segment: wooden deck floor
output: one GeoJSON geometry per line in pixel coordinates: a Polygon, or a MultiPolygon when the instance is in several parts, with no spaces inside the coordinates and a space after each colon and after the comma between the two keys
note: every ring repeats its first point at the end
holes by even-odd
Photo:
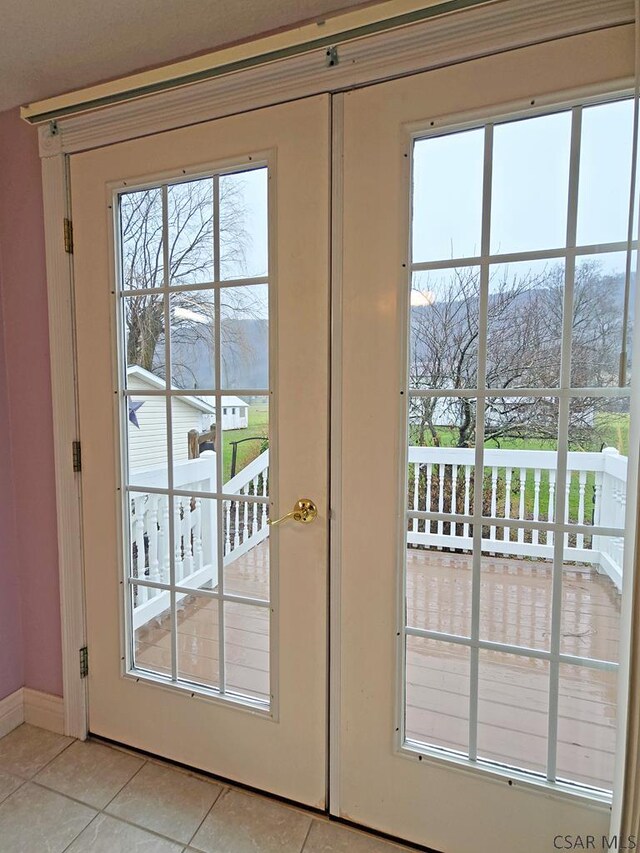
{"type": "MultiPolygon", "coordinates": [[[[549,664],[543,660],[481,650],[479,670],[478,755],[486,759],[543,773],[546,768],[549,664]]],[[[602,788],[611,787],[615,746],[616,672],[561,664],[558,736],[558,776],[602,788]]],[[[468,743],[469,653],[467,647],[410,636],[407,645],[407,699],[406,726],[408,738],[466,752],[468,743]]],[[[482,639],[545,650],[549,649],[551,609],[551,571],[547,563],[482,556],[480,631],[482,639]]],[[[471,556],[409,549],[407,563],[407,618],[411,626],[462,635],[470,633],[471,556]]],[[[563,575],[561,649],[568,654],[617,662],[620,597],[611,581],[587,567],[565,567],[563,575]]],[[[263,700],[269,697],[269,609],[226,603],[225,612],[226,675],[228,688],[263,700]]],[[[180,678],[214,687],[218,687],[218,602],[194,596],[181,606],[178,616],[178,665],[180,678]]],[[[266,598],[268,587],[268,549],[265,541],[226,568],[225,581],[228,592],[266,598]]],[[[170,639],[168,618],[153,621],[136,632],[136,659],[139,666],[170,673],[170,639]]]]}

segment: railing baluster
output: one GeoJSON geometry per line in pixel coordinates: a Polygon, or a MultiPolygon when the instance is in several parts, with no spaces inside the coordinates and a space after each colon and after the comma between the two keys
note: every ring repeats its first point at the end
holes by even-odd
{"type": "MultiPolygon", "coordinates": [[[[444,488],[445,466],[444,464],[439,464],[438,468],[439,470],[438,483],[438,512],[442,514],[444,510],[444,488]]],[[[439,520],[437,524],[437,531],[439,535],[443,535],[443,521],[439,520]]]]}
{"type": "MultiPolygon", "coordinates": [[[[527,469],[522,467],[519,470],[519,504],[518,515],[519,519],[524,521],[526,516],[525,505],[526,483],[527,469]]],[[[518,527],[518,534],[517,538],[519,543],[524,543],[524,527],[518,527]]]]}
{"type": "MultiPolygon", "coordinates": [[[[595,475],[594,490],[593,519],[593,525],[598,526],[600,525],[605,526],[603,516],[603,491],[604,471],[596,471],[595,475]]],[[[599,553],[606,547],[606,543],[603,537],[592,535],[591,547],[594,552],[599,553]]]]}
{"type": "MultiPolygon", "coordinates": [[[[572,476],[572,472],[567,471],[567,477],[565,487],[565,495],[564,518],[564,524],[568,523],[569,519],[569,504],[572,476]]],[[[568,532],[565,532],[563,539],[563,547],[565,550],[568,548],[569,536],[568,532]]]]}
{"type": "Polygon", "coordinates": [[[233,528],[233,549],[237,548],[239,544],[239,502],[234,500],[233,505],[233,515],[234,519],[233,528]]]}
{"type": "MultiPolygon", "coordinates": [[[[548,474],[549,476],[549,489],[548,504],[547,521],[552,522],[554,517],[555,500],[556,470],[549,470],[548,474]]],[[[554,535],[552,531],[548,532],[546,542],[549,546],[553,545],[554,539],[554,535]]]]}
{"type": "MultiPolygon", "coordinates": [[[[534,495],[533,518],[534,521],[539,521],[540,494],[541,470],[536,468],[534,471],[534,495]]],[[[538,544],[538,540],[539,538],[537,529],[532,529],[532,544],[538,544]]]]}
{"type": "MultiPolygon", "coordinates": [[[[618,490],[620,497],[620,521],[619,526],[624,529],[626,518],[626,490],[619,486],[618,490]]],[[[616,538],[616,544],[617,548],[616,561],[617,566],[622,570],[624,555],[624,537],[622,536],[616,538]]]]}
{"type": "Polygon", "coordinates": [[[594,492],[594,503],[593,522],[594,526],[605,526],[604,520],[602,518],[602,497],[604,472],[598,470],[595,475],[594,492]]]}
{"type": "MultiPolygon", "coordinates": [[[[413,463],[413,474],[414,478],[413,487],[413,504],[412,508],[415,510],[419,510],[419,474],[420,468],[419,463],[413,463]]],[[[418,532],[418,518],[412,518],[412,528],[413,532],[418,532]]]]}
{"type": "Polygon", "coordinates": [[[162,555],[162,581],[168,583],[170,579],[170,552],[169,529],[169,515],[170,509],[169,504],[170,498],[163,496],[161,518],[161,527],[163,531],[163,546],[161,551],[162,555]]]}
{"type": "MultiPolygon", "coordinates": [[[[262,474],[262,496],[265,497],[267,496],[268,483],[268,474],[269,470],[267,467],[262,474]]],[[[261,519],[260,530],[266,525],[267,519],[267,505],[263,503],[261,513],[261,519]]]]}
{"type": "MultiPolygon", "coordinates": [[[[579,471],[579,494],[578,517],[577,521],[579,525],[584,525],[585,521],[585,497],[587,477],[587,471],[579,471]]],[[[576,547],[581,549],[584,548],[584,535],[580,533],[581,534],[577,534],[576,543],[576,547]]]]}
{"type": "Polygon", "coordinates": [[[225,555],[229,554],[232,550],[231,539],[231,502],[226,500],[225,505],[225,513],[224,511],[225,519],[224,544],[224,551],[225,555]]]}
{"type": "MultiPolygon", "coordinates": [[[[458,465],[453,463],[452,468],[452,489],[450,510],[452,514],[457,514],[457,491],[458,465]]],[[[450,523],[449,528],[449,534],[456,536],[456,527],[454,523],[450,523]]]]}
{"type": "MultiPolygon", "coordinates": [[[[465,465],[465,475],[464,498],[464,514],[468,516],[470,512],[470,489],[471,465],[465,465]]],[[[463,535],[465,538],[469,536],[469,525],[466,521],[463,526],[463,535]]]]}
{"type": "MultiPolygon", "coordinates": [[[[252,506],[252,529],[251,534],[252,536],[256,534],[258,530],[258,505],[254,504],[252,506]]],[[[256,475],[253,480],[253,496],[257,495],[258,485],[258,476],[256,475]]]]}
{"type": "Polygon", "coordinates": [[[195,571],[200,571],[203,567],[203,555],[202,532],[202,499],[195,498],[195,507],[192,513],[193,533],[195,571]]]}
{"type": "MultiPolygon", "coordinates": [[[[508,520],[511,516],[511,493],[512,475],[513,473],[512,468],[508,467],[505,470],[505,506],[504,517],[508,520]]],[[[510,541],[510,533],[511,529],[506,524],[503,533],[503,541],[510,541]]]]}
{"type": "Polygon", "coordinates": [[[161,576],[158,557],[158,513],[159,495],[149,495],[149,506],[147,532],[149,559],[149,580],[156,582],[161,581],[161,576]]]}
{"type": "MultiPolygon", "coordinates": [[[[133,537],[136,548],[136,559],[137,577],[142,580],[146,580],[145,563],[144,524],[144,504],[147,497],[138,497],[133,501],[134,507],[133,537]]],[[[138,606],[143,603],[148,599],[148,588],[143,586],[138,586],[136,603],[138,606]]]]}
{"type": "Polygon", "coordinates": [[[183,554],[183,567],[184,577],[190,576],[193,572],[193,559],[191,537],[191,531],[192,527],[191,518],[191,500],[188,498],[182,498],[182,532],[183,554]]]}
{"type": "Polygon", "coordinates": [[[182,526],[181,513],[183,502],[183,497],[176,497],[174,508],[174,546],[175,576],[176,582],[182,580],[183,576],[182,539],[182,526]]]}
{"type": "MultiPolygon", "coordinates": [[[[495,518],[497,514],[497,490],[498,468],[494,466],[491,471],[491,495],[490,510],[491,516],[495,518]]],[[[496,540],[496,526],[491,524],[490,528],[489,539],[492,540],[496,540]]]]}

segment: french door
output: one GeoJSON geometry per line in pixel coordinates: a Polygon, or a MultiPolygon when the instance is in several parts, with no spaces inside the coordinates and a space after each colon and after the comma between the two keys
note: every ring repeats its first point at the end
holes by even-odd
{"type": "Polygon", "coordinates": [[[550,851],[567,842],[564,835],[606,837],[615,770],[617,685],[622,600],[633,566],[623,560],[628,454],[634,450],[630,380],[633,285],[626,272],[633,115],[632,99],[539,104],[530,94],[571,90],[606,77],[608,57],[592,36],[588,71],[570,39],[343,94],[341,269],[342,345],[341,417],[340,680],[337,810],[349,819],[448,853],[492,853],[509,850],[550,851]]]}
{"type": "Polygon", "coordinates": [[[325,805],[327,532],[329,97],[322,96],[73,156],[70,173],[76,233],[75,269],[80,415],[83,444],[83,502],[89,680],[89,731],[322,809],[325,805]],[[268,522],[288,513],[300,498],[309,501],[297,515],[272,528],[268,522]]]}
{"type": "Polygon", "coordinates": [[[632,579],[624,542],[637,404],[631,380],[633,319],[625,208],[631,175],[632,101],[623,97],[559,99],[555,92],[592,89],[611,77],[609,36],[598,33],[520,50],[335,96],[316,97],[72,156],[72,167],[91,731],[331,812],[350,821],[448,853],[553,850],[564,835],[606,836],[615,772],[622,599],[632,579]],[[333,449],[328,436],[330,325],[333,335],[333,449]],[[330,449],[335,504],[329,513],[327,486],[330,449]],[[331,691],[325,650],[331,613],[331,691]],[[329,322],[331,260],[335,316],[329,322]],[[328,587],[328,547],[335,558],[328,587]]]}

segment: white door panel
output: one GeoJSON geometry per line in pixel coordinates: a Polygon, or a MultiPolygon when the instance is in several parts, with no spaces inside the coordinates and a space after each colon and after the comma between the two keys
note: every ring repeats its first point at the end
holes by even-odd
{"type": "Polygon", "coordinates": [[[75,265],[81,429],[83,444],[83,500],[88,639],[91,661],[89,680],[90,731],[321,808],[325,803],[327,505],[329,98],[322,96],[73,156],[71,165],[76,244],[75,265]],[[210,194],[198,209],[207,240],[191,267],[178,265],[180,208],[193,193],[210,194]],[[125,346],[140,313],[149,324],[158,305],[164,328],[152,339],[152,358],[125,346]],[[316,501],[320,515],[313,524],[287,523],[268,532],[265,516],[284,514],[303,496],[316,501]],[[249,428],[229,422],[232,412],[248,400],[253,411],[249,428]],[[144,234],[129,225],[145,203],[144,234]],[[233,440],[257,437],[257,442],[236,445],[237,458],[232,462],[233,440]],[[223,424],[218,436],[206,435],[213,421],[223,424]],[[118,457],[118,430],[122,433],[123,465],[118,457]],[[201,179],[197,186],[178,183],[191,177],[201,179]],[[251,195],[254,177],[265,184],[251,195]],[[142,245],[150,258],[135,260],[142,245]],[[166,380],[166,357],[171,359],[171,378],[166,380]],[[170,356],[166,325],[172,326],[170,356]],[[198,451],[187,440],[196,434],[198,451]],[[250,208],[258,196],[263,208],[250,208]]]}
{"type": "MultiPolygon", "coordinates": [[[[611,787],[615,754],[615,694],[617,638],[605,648],[584,638],[608,633],[581,596],[606,584],[609,625],[619,624],[619,588],[615,571],[602,570],[610,558],[561,526],[586,522],[584,496],[605,466],[599,446],[585,448],[576,444],[568,350],[579,368],[579,327],[561,323],[556,351],[547,350],[551,317],[541,325],[534,348],[552,379],[515,379],[505,393],[536,381],[538,399],[554,398],[553,437],[538,444],[491,440],[503,423],[494,402],[476,422],[476,399],[488,400],[491,381],[502,382],[495,342],[506,348],[513,326],[492,332],[497,299],[511,300],[513,280],[500,291],[495,278],[500,252],[521,252],[520,263],[576,265],[576,295],[587,251],[574,260],[578,125],[588,108],[527,124],[489,126],[486,121],[531,109],[539,95],[575,91],[607,79],[614,60],[625,47],[612,32],[554,42],[344,94],[342,317],[341,580],[341,660],[339,814],[347,819],[450,853],[552,850],[556,833],[607,834],[609,815],[608,795],[594,789],[611,787]],[[576,699],[577,672],[591,685],[586,703],[576,699]],[[473,430],[464,434],[460,412],[472,401],[473,430]],[[575,562],[583,566],[578,596],[570,590],[575,562]],[[470,375],[456,376],[446,360],[455,354],[470,375]],[[482,514],[511,519],[509,526],[479,523],[482,514]],[[522,488],[523,513],[519,525],[519,472],[530,468],[522,488]],[[558,261],[541,261],[535,252],[557,248],[558,261]],[[592,785],[589,793],[561,784],[556,778],[592,785]],[[466,327],[473,358],[464,355],[461,328],[466,327]],[[416,155],[415,138],[436,141],[416,155]],[[503,136],[524,134],[511,149],[503,136]],[[536,591],[528,578],[532,571],[542,585],[536,591]],[[433,411],[423,404],[431,394],[437,402],[433,411]],[[566,665],[577,654],[582,669],[566,665]],[[590,727],[593,712],[603,725],[590,727]],[[555,487],[568,501],[555,500],[555,487]],[[560,376],[560,338],[564,354],[560,376]]],[[[626,102],[627,119],[608,128],[609,138],[630,142],[632,103],[626,102]]],[[[596,143],[585,132],[591,175],[603,166],[594,165],[596,143]]],[[[598,411],[607,411],[609,390],[594,389],[598,411]]],[[[570,302],[563,272],[560,289],[566,316],[570,302]]],[[[537,277],[539,292],[549,292],[548,278],[537,277]]],[[[628,424],[629,390],[620,404],[628,424]]],[[[604,308],[598,297],[592,318],[604,308]]],[[[589,385],[601,383],[591,370],[589,385]]]]}

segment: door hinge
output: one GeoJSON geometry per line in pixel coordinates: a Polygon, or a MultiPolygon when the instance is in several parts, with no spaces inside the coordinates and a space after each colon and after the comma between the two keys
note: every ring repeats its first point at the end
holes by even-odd
{"type": "Polygon", "coordinates": [[[72,221],[66,217],[64,220],[64,248],[66,253],[73,254],[73,228],[72,221]]]}
{"type": "Polygon", "coordinates": [[[336,66],[339,62],[339,58],[338,49],[336,46],[331,46],[327,48],[325,55],[325,67],[332,67],[336,66]]]}
{"type": "Polygon", "coordinates": [[[81,472],[82,468],[81,451],[81,443],[78,439],[72,442],[72,448],[73,470],[75,472],[81,472]]]}
{"type": "Polygon", "coordinates": [[[88,675],[89,670],[88,657],[88,647],[84,646],[79,650],[80,664],[80,677],[85,679],[88,675]]]}

